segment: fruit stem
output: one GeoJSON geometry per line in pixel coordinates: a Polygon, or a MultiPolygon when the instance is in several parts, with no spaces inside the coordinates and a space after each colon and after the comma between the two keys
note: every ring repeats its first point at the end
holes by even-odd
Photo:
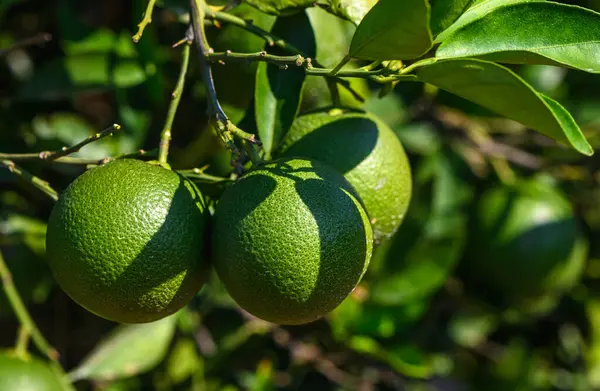
{"type": "Polygon", "coordinates": [[[149,0],[146,10],[143,18],[138,25],[138,30],[136,34],[132,38],[133,42],[138,43],[142,36],[146,26],[152,22],[152,15],[156,0],[149,0]]]}
{"type": "Polygon", "coordinates": [[[30,334],[26,327],[20,325],[18,332],[17,340],[15,346],[15,352],[18,357],[22,358],[26,358],[28,347],[30,334]]]}
{"type": "MultiPolygon", "coordinates": [[[[269,47],[277,47],[290,53],[298,55],[308,59],[310,56],[282,38],[258,27],[250,21],[245,20],[237,16],[224,12],[211,11],[209,7],[206,11],[206,17],[212,20],[231,24],[235,25],[265,40],[269,47]]],[[[336,84],[340,85],[349,91],[353,96],[353,97],[361,102],[364,102],[365,98],[352,88],[349,81],[336,77],[331,77],[325,76],[329,79],[335,80],[336,84]]],[[[324,68],[316,59],[311,59],[312,63],[315,67],[324,68]]]]}
{"type": "Polygon", "coordinates": [[[27,310],[19,294],[14,285],[10,271],[3,258],[1,251],[0,252],[0,281],[1,279],[3,289],[14,312],[23,328],[31,335],[33,341],[38,349],[52,361],[57,362],[59,358],[59,354],[54,348],[50,346],[37,327],[27,310]]]}
{"type": "Polygon", "coordinates": [[[20,177],[42,191],[56,202],[58,199],[58,193],[51,187],[49,183],[35,176],[18,166],[13,162],[9,160],[0,160],[0,164],[4,165],[10,172],[20,177]]]}
{"type": "Polygon", "coordinates": [[[171,131],[175,116],[183,93],[187,71],[189,66],[190,48],[190,42],[188,41],[183,45],[182,56],[182,61],[179,76],[174,90],[171,95],[171,100],[166,119],[161,135],[159,147],[159,154],[158,161],[161,163],[166,163],[168,155],[171,136],[171,131]]]}

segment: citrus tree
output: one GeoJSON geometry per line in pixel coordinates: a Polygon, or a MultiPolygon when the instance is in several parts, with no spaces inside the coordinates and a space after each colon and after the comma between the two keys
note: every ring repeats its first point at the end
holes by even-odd
{"type": "Polygon", "coordinates": [[[0,114],[0,278],[0,390],[271,390],[275,389],[524,390],[592,390],[600,387],[600,268],[600,167],[592,154],[599,138],[600,13],[595,1],[488,0],[175,0],[118,2],[12,0],[0,2],[0,114]]]}

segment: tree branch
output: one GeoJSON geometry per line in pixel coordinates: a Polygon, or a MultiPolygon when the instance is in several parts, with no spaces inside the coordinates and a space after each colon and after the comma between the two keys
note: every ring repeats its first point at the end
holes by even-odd
{"type": "Polygon", "coordinates": [[[243,131],[233,124],[228,118],[220,104],[218,99],[211,68],[208,59],[212,51],[206,39],[204,27],[204,23],[206,8],[203,0],[190,0],[192,19],[192,28],[193,40],[199,55],[202,75],[209,99],[208,110],[209,117],[213,118],[212,122],[220,136],[225,143],[232,152],[234,156],[240,156],[239,151],[233,140],[234,135],[250,143],[250,149],[260,143],[254,135],[243,131]]]}

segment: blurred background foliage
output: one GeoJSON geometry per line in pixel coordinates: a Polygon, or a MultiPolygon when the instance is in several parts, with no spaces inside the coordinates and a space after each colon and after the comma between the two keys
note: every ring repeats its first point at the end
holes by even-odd
{"type": "MultiPolygon", "coordinates": [[[[407,218],[394,239],[377,249],[367,276],[353,294],[325,319],[300,327],[278,327],[250,317],[237,308],[214,276],[185,311],[151,325],[119,326],[96,317],[76,305],[54,284],[44,261],[45,222],[53,205],[49,199],[5,170],[0,170],[0,248],[37,324],[59,352],[79,390],[330,390],[591,390],[600,388],[600,159],[583,157],[576,152],[448,93],[415,83],[398,83],[393,92],[379,99],[380,87],[356,78],[350,84],[366,98],[364,104],[342,89],[341,101],[345,106],[370,110],[390,125],[404,144],[412,164],[415,190],[407,218]],[[540,178],[563,191],[576,212],[576,220],[590,245],[582,277],[574,287],[535,311],[520,311],[519,306],[490,300],[485,286],[466,287],[460,265],[470,236],[469,223],[482,192],[514,176],[540,178]]],[[[0,0],[0,152],[17,153],[53,150],[72,144],[116,122],[124,126],[119,134],[88,145],[77,156],[93,159],[155,149],[179,68],[180,51],[170,47],[185,35],[187,1],[159,0],[152,22],[137,45],[130,40],[146,6],[146,1],[0,0]],[[19,47],[19,43],[34,37],[40,44],[19,47]]],[[[170,158],[175,168],[186,169],[208,165],[207,173],[226,176],[231,172],[230,157],[207,124],[205,95],[195,57],[174,126],[170,158]]],[[[571,112],[596,150],[600,147],[600,78],[594,75],[546,66],[521,66],[512,68],[540,91],[563,103],[571,112]]],[[[256,63],[215,65],[216,86],[227,114],[244,129],[254,133],[253,103],[256,63]]],[[[354,26],[314,7],[307,12],[313,31],[317,59],[326,66],[334,65],[345,55],[354,26]]],[[[262,51],[264,41],[234,26],[208,27],[209,40],[216,50],[262,51]]],[[[60,190],[65,188],[85,167],[32,161],[23,166],[60,190]]],[[[306,77],[301,108],[305,112],[332,104],[324,78],[306,77]]],[[[0,292],[0,347],[13,346],[19,326],[0,292]]],[[[277,20],[243,4],[231,11],[268,30],[277,20]]],[[[600,10],[600,0],[568,2],[600,10]]],[[[285,32],[290,40],[306,39],[291,27],[285,32]]],[[[219,189],[206,189],[216,195],[219,189]]]]}

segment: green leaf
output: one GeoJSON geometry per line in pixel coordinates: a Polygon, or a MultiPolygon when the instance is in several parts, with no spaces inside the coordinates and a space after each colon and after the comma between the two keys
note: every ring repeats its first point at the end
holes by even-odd
{"type": "Polygon", "coordinates": [[[329,7],[326,9],[333,14],[352,22],[358,26],[364,17],[377,2],[377,0],[329,0],[329,7]]]}
{"type": "Polygon", "coordinates": [[[191,377],[195,374],[203,372],[203,362],[202,357],[198,355],[196,343],[192,338],[182,338],[177,340],[166,363],[167,372],[171,381],[175,384],[179,384],[191,377]]]}
{"type": "Polygon", "coordinates": [[[33,100],[37,101],[66,99],[81,91],[92,90],[108,90],[116,88],[128,88],[142,83],[146,78],[146,74],[139,63],[135,60],[114,58],[113,56],[104,54],[88,54],[84,55],[77,55],[58,59],[47,63],[38,69],[31,79],[22,87],[18,94],[18,98],[22,100],[33,100]]]}
{"type": "Polygon", "coordinates": [[[82,361],[69,375],[73,381],[84,379],[90,379],[98,381],[131,377],[149,370],[162,361],[167,351],[175,330],[176,320],[176,315],[174,315],[152,323],[132,325],[121,325],[110,334],[107,338],[100,342],[87,358],[82,361]]]}
{"type": "MultiPolygon", "coordinates": [[[[267,159],[271,152],[285,136],[298,112],[301,100],[303,83],[305,79],[305,73],[303,69],[292,65],[287,69],[281,69],[276,65],[263,62],[259,65],[256,79],[255,102],[256,123],[259,137],[262,142],[267,159]]],[[[278,36],[295,45],[306,54],[314,56],[316,50],[313,32],[310,22],[305,12],[288,17],[279,17],[273,29],[273,33],[278,36]]],[[[284,54],[279,50],[271,50],[275,54],[284,54]]]]}
{"type": "Polygon", "coordinates": [[[391,366],[395,370],[404,375],[412,378],[425,379],[430,377],[436,373],[431,358],[427,356],[415,347],[410,345],[395,346],[391,350],[388,346],[384,347],[375,340],[369,337],[358,336],[354,336],[349,343],[350,348],[362,354],[384,362],[391,366]]]}
{"type": "Polygon", "coordinates": [[[355,58],[370,60],[397,60],[412,59],[422,56],[432,47],[432,35],[429,27],[430,19],[430,8],[426,0],[380,0],[363,19],[357,29],[350,46],[349,55],[355,58]]]}
{"type": "Polygon", "coordinates": [[[584,8],[556,3],[532,2],[498,8],[484,17],[467,25],[454,33],[443,42],[435,54],[437,58],[480,57],[492,61],[521,64],[546,64],[570,67],[593,73],[600,73],[600,14],[584,8]]]}
{"type": "Polygon", "coordinates": [[[433,35],[435,36],[453,24],[471,5],[475,0],[436,0],[432,2],[431,9],[431,20],[430,24],[433,35]]]}
{"type": "MultiPolygon", "coordinates": [[[[318,7],[314,7],[306,10],[306,12],[311,23],[315,38],[316,50],[316,58],[320,64],[326,67],[334,67],[344,58],[346,54],[356,28],[352,24],[333,15],[318,7]]],[[[323,80],[324,78],[319,76],[323,80]]]]}
{"type": "Polygon", "coordinates": [[[313,6],[316,0],[245,0],[246,3],[265,13],[276,15],[290,15],[301,11],[305,8],[313,6]]]}
{"type": "Polygon", "coordinates": [[[472,59],[460,59],[456,60],[439,60],[416,69],[416,73],[419,79],[480,105],[508,118],[515,120],[564,144],[571,146],[584,155],[593,155],[593,150],[573,118],[560,104],[536,91],[521,78],[506,67],[487,61],[472,59]]]}
{"type": "Polygon", "coordinates": [[[519,3],[524,3],[538,1],[545,1],[543,0],[475,0],[467,11],[462,14],[457,21],[439,34],[436,38],[435,42],[438,43],[443,41],[456,31],[461,28],[485,16],[499,7],[503,7],[519,3]]]}

